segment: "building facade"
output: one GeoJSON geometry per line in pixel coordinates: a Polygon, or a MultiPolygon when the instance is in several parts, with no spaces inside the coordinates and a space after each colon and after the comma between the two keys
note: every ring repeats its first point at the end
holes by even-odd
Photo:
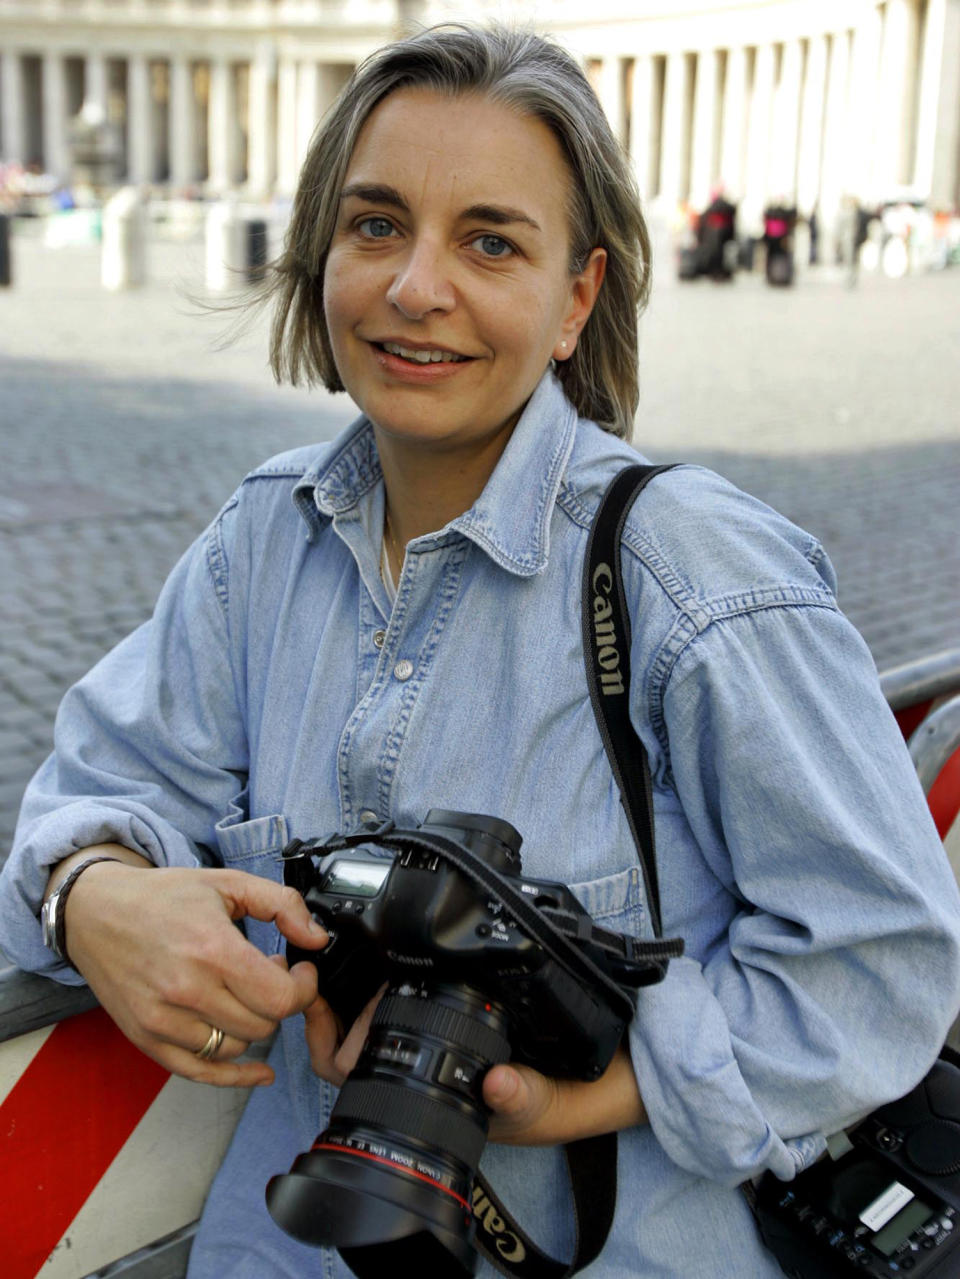
{"type": "Polygon", "coordinates": [[[313,128],[359,59],[411,26],[460,17],[520,20],[551,34],[580,58],[633,162],[647,207],[667,214],[683,201],[702,208],[717,182],[740,204],[744,220],[756,219],[767,201],[780,198],[829,218],[847,192],[868,205],[897,198],[925,201],[936,212],[960,208],[960,0],[601,0],[587,7],[581,0],[475,0],[469,9],[437,0],[0,0],[0,160],[32,166],[68,181],[77,117],[108,122],[116,136],[116,180],[208,194],[240,189],[253,198],[290,193],[313,128]]]}

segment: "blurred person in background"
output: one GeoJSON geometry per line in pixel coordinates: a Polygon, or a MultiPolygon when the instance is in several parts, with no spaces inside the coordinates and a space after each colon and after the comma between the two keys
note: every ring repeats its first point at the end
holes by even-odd
{"type": "Polygon", "coordinates": [[[712,194],[710,203],[701,215],[699,220],[698,243],[700,270],[715,281],[723,282],[732,279],[731,252],[735,257],[736,235],[736,207],[725,198],[723,186],[717,186],[712,194]]]}

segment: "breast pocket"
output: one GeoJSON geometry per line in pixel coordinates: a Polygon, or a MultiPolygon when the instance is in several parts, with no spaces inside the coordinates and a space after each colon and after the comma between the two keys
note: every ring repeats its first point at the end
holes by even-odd
{"type": "Polygon", "coordinates": [[[569,885],[571,891],[593,920],[608,930],[636,936],[641,936],[645,916],[644,899],[639,866],[633,866],[628,869],[595,879],[576,882],[569,885]]]}
{"type": "MultiPolygon", "coordinates": [[[[244,820],[242,812],[237,809],[218,823],[215,829],[218,848],[225,867],[242,871],[279,883],[283,883],[281,852],[289,841],[285,816],[277,814],[244,820]]],[[[274,923],[260,921],[247,917],[243,922],[247,938],[262,951],[268,955],[279,951],[282,938],[274,923]]]]}

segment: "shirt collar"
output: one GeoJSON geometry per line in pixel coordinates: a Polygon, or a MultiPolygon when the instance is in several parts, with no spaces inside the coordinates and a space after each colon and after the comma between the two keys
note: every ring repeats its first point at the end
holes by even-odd
{"type": "MultiPolygon", "coordinates": [[[[453,529],[470,538],[500,566],[520,576],[532,576],[544,569],[549,551],[549,521],[573,445],[578,418],[554,374],[546,372],[526,406],[487,485],[473,506],[443,529],[419,541],[444,540],[453,529]]],[[[294,487],[294,502],[314,535],[322,517],[332,518],[351,509],[383,480],[372,427],[363,415],[342,433],[320,465],[306,472],[294,487]]]]}

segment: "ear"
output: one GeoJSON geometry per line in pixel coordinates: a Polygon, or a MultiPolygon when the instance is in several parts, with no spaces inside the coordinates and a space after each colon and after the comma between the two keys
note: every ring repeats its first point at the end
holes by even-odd
{"type": "Polygon", "coordinates": [[[554,359],[560,361],[570,358],[576,348],[579,336],[592,311],[604,279],[607,261],[607,253],[605,249],[598,247],[592,250],[583,271],[572,278],[570,300],[552,355],[554,359]]]}

